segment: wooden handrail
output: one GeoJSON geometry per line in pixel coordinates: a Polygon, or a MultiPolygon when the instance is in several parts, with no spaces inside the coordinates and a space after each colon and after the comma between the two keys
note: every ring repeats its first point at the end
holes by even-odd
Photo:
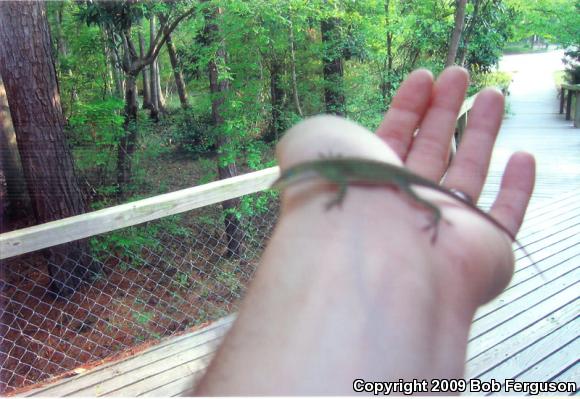
{"type": "Polygon", "coordinates": [[[574,112],[574,127],[580,127],[580,84],[573,85],[567,84],[562,84],[560,91],[560,108],[559,113],[563,114],[565,110],[565,120],[572,120],[572,101],[573,93],[575,93],[576,102],[574,112]]]}
{"type": "Polygon", "coordinates": [[[0,235],[0,259],[6,258],[88,237],[135,225],[209,205],[220,203],[226,200],[261,191],[266,190],[279,175],[279,167],[272,167],[266,169],[198,186],[108,208],[38,225],[6,233],[0,235]]]}
{"type": "Polygon", "coordinates": [[[457,126],[456,130],[457,134],[452,137],[450,152],[451,157],[455,156],[456,151],[459,143],[462,139],[467,123],[468,114],[473,106],[475,99],[477,95],[473,95],[465,100],[462,104],[460,111],[457,117],[457,126]]]}
{"type": "Polygon", "coordinates": [[[570,85],[572,84],[562,84],[561,87],[567,90],[576,91],[580,91],[580,84],[570,85]]]}
{"type": "MultiPolygon", "coordinates": [[[[6,233],[0,235],[0,259],[4,259],[22,254],[135,225],[225,201],[226,200],[262,191],[268,188],[279,175],[279,167],[270,168],[206,184],[108,208],[34,226],[6,233]]],[[[465,120],[467,112],[471,109],[476,96],[472,96],[464,101],[458,120],[465,120]]]]}

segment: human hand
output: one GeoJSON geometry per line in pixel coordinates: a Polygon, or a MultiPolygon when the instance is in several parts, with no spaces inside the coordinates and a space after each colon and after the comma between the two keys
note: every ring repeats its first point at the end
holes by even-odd
{"type": "MultiPolygon", "coordinates": [[[[470,113],[464,137],[455,157],[449,166],[449,143],[455,130],[457,113],[461,107],[468,83],[468,75],[463,69],[454,67],[446,69],[433,86],[431,73],[422,69],[412,73],[400,88],[377,133],[395,152],[408,168],[415,173],[434,181],[449,189],[458,190],[477,203],[485,181],[494,144],[502,121],[504,106],[504,97],[498,90],[486,89],[479,93],[470,113]]],[[[511,158],[506,167],[499,192],[489,214],[503,225],[515,237],[519,230],[533,189],[535,177],[535,163],[533,157],[526,153],[515,153],[511,158]]],[[[468,278],[466,287],[473,293],[481,292],[480,301],[485,302],[496,296],[505,288],[513,272],[513,260],[493,250],[480,255],[477,250],[470,251],[471,244],[489,236],[479,229],[465,228],[466,236],[462,234],[454,244],[465,250],[464,257],[472,257],[478,260],[466,274],[468,278]]],[[[511,253],[511,248],[501,244],[501,251],[511,253]]],[[[490,238],[489,247],[495,248],[494,242],[500,237],[490,238]]]]}
{"type": "MultiPolygon", "coordinates": [[[[479,215],[450,199],[427,189],[418,191],[421,196],[437,204],[450,224],[441,223],[437,242],[432,245],[429,234],[421,231],[429,215],[402,194],[388,187],[351,186],[341,207],[326,211],[324,206],[335,194],[335,187],[313,180],[288,187],[283,197],[280,219],[235,322],[198,390],[198,394],[352,394],[352,381],[356,378],[380,381],[419,378],[461,378],[463,371],[468,331],[477,306],[497,295],[508,282],[513,270],[513,257],[508,237],[479,215]]],[[[443,72],[435,84],[429,72],[416,70],[403,84],[376,135],[346,120],[329,116],[309,119],[291,128],[278,146],[278,156],[282,169],[329,153],[374,159],[406,166],[416,174],[438,181],[447,172],[443,186],[456,188],[477,200],[481,191],[493,145],[503,114],[503,98],[493,90],[482,91],[472,109],[463,142],[451,165],[447,168],[449,144],[467,84],[467,73],[459,68],[450,68],[443,72]]],[[[533,186],[534,168],[533,158],[526,154],[516,154],[508,165],[500,193],[490,213],[515,235],[519,227],[533,186]]]]}
{"type": "MultiPolygon", "coordinates": [[[[364,157],[399,164],[403,161],[406,167],[416,174],[438,183],[445,174],[442,186],[462,192],[476,203],[484,184],[494,143],[503,117],[503,96],[495,89],[486,89],[479,94],[471,111],[464,139],[452,163],[448,165],[450,142],[455,129],[457,115],[462,104],[468,84],[468,74],[461,68],[454,67],[446,70],[434,84],[430,72],[423,70],[416,71],[403,83],[381,125],[376,133],[391,149],[379,145],[375,136],[365,135],[360,127],[327,117],[311,119],[292,128],[279,145],[278,155],[282,168],[317,157],[313,154],[335,153],[344,156],[364,157]]],[[[437,204],[443,211],[446,219],[452,222],[446,233],[440,235],[440,242],[430,250],[446,264],[437,269],[438,277],[444,285],[457,279],[457,264],[464,265],[460,275],[468,277],[467,281],[458,281],[459,286],[464,287],[476,306],[493,298],[506,286],[513,272],[513,260],[510,240],[493,225],[467,208],[428,190],[423,190],[421,196],[437,204]]],[[[521,224],[534,184],[534,160],[529,154],[516,153],[508,164],[501,189],[490,214],[515,236],[521,224]]],[[[308,199],[317,191],[310,188],[302,191],[308,195],[288,195],[283,208],[282,219],[287,209],[296,209],[296,199],[308,199]]],[[[425,237],[417,237],[416,241],[423,242],[425,237]]],[[[371,227],[367,232],[377,235],[371,227]]]]}

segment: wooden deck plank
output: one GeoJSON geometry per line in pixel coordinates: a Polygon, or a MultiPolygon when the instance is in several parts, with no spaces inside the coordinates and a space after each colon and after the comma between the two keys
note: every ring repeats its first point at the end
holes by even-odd
{"type": "MultiPolygon", "coordinates": [[[[547,381],[553,381],[557,375],[561,374],[565,370],[570,369],[577,361],[577,357],[580,352],[580,339],[576,338],[560,347],[527,370],[516,377],[518,381],[526,382],[547,381]]],[[[513,395],[513,392],[506,392],[504,387],[501,392],[496,393],[495,395],[502,395],[504,394],[513,395]]],[[[576,381],[568,381],[572,382],[576,381]]]]}
{"type": "Polygon", "coordinates": [[[537,175],[536,188],[531,202],[532,206],[560,195],[573,188],[577,188],[580,180],[580,129],[574,129],[571,121],[566,121],[559,111],[558,93],[553,80],[553,72],[565,69],[561,62],[562,52],[554,52],[549,54],[536,54],[507,56],[500,61],[500,68],[513,74],[513,80],[510,86],[511,95],[507,99],[509,111],[502,125],[493,154],[489,175],[480,203],[486,207],[492,202],[499,187],[501,175],[510,155],[516,151],[526,151],[534,154],[537,164],[537,175]]]}
{"type": "MultiPolygon", "coordinates": [[[[163,364],[157,364],[156,367],[148,367],[145,373],[140,373],[136,379],[131,381],[123,381],[132,377],[131,373],[123,374],[121,381],[114,386],[108,382],[106,386],[107,391],[103,391],[99,396],[139,396],[157,389],[162,386],[166,386],[177,380],[181,380],[185,376],[190,376],[198,372],[204,371],[207,367],[221,339],[212,341],[211,347],[189,349],[190,353],[183,352],[170,361],[163,364]]],[[[185,383],[189,382],[189,389],[193,387],[194,381],[189,377],[181,383],[185,383]]],[[[86,396],[86,393],[81,391],[74,396],[86,396]]]]}
{"type": "MultiPolygon", "coordinates": [[[[536,323],[546,318],[550,319],[551,315],[554,311],[571,302],[578,298],[579,283],[575,283],[543,301],[539,304],[530,308],[525,312],[517,315],[493,329],[469,342],[467,353],[468,362],[475,358],[509,338],[519,334],[527,334],[526,330],[536,323]]],[[[575,311],[578,312],[577,303],[575,311]]],[[[580,331],[580,324],[578,327],[580,331]]]]}
{"type": "MultiPolygon", "coordinates": [[[[193,389],[195,385],[205,373],[205,368],[190,375],[182,376],[166,384],[158,386],[151,390],[140,392],[134,396],[153,397],[163,397],[186,396],[193,396],[193,389]]],[[[208,361],[211,360],[211,356],[210,356],[208,361]]]]}
{"type": "Polygon", "coordinates": [[[558,225],[570,225],[571,221],[577,221],[580,214],[580,204],[578,204],[578,198],[580,198],[580,191],[574,190],[566,201],[554,201],[556,204],[551,201],[538,208],[534,208],[528,212],[525,219],[521,230],[518,236],[519,240],[527,244],[531,244],[547,236],[549,232],[559,231],[558,225]]]}
{"type": "MultiPolygon", "coordinates": [[[[467,378],[482,378],[491,370],[495,367],[529,346],[532,342],[536,341],[560,328],[561,326],[574,321],[577,316],[577,302],[572,302],[535,320],[531,320],[527,326],[522,326],[521,330],[508,335],[501,340],[487,346],[485,350],[474,354],[468,355],[469,359],[466,365],[466,370],[465,374],[467,378]]],[[[474,344],[470,343],[468,347],[473,352],[480,348],[473,348],[474,344]]],[[[518,374],[512,371],[511,378],[518,374]]]]}
{"type": "Polygon", "coordinates": [[[230,315],[214,323],[203,329],[166,340],[160,344],[132,357],[100,366],[84,374],[73,377],[45,387],[26,392],[23,396],[63,396],[72,395],[79,396],[81,393],[88,396],[98,396],[106,392],[112,391],[119,384],[123,385],[122,381],[128,373],[148,373],[151,366],[156,367],[159,362],[167,362],[183,353],[189,354],[192,350],[199,348],[200,358],[205,354],[210,353],[214,350],[214,345],[208,346],[206,344],[222,337],[225,333],[235,318],[235,315],[230,315]]]}
{"type": "MultiPolygon", "coordinates": [[[[580,246],[577,242],[577,237],[569,237],[564,241],[554,246],[558,251],[553,252],[549,257],[538,259],[538,267],[542,271],[542,275],[538,275],[537,271],[529,266],[512,279],[510,286],[497,298],[493,301],[481,306],[476,313],[474,323],[512,302],[544,286],[577,268],[580,255],[580,246]]],[[[518,261],[517,268],[522,264],[528,264],[527,260],[523,259],[518,261]]]]}
{"type": "Polygon", "coordinates": [[[62,396],[132,396],[139,392],[142,386],[146,390],[151,390],[151,384],[163,383],[167,383],[175,379],[176,373],[180,376],[184,374],[190,374],[201,369],[206,367],[206,362],[203,361],[208,354],[212,354],[219,344],[221,336],[219,338],[204,342],[203,344],[192,346],[183,346],[178,352],[168,355],[164,354],[154,361],[149,362],[144,366],[136,369],[126,370],[116,376],[103,380],[96,384],[70,392],[62,396]]]}
{"type": "MultiPolygon", "coordinates": [[[[578,360],[578,352],[574,356],[576,360],[566,369],[555,377],[554,376],[553,381],[560,382],[576,382],[580,381],[580,360],[578,360]]],[[[580,387],[579,385],[577,393],[580,392],[580,387]]]]}
{"type": "Polygon", "coordinates": [[[519,314],[527,312],[531,307],[540,305],[546,299],[575,284],[580,278],[580,269],[576,266],[571,266],[575,268],[568,273],[564,274],[521,297],[504,305],[496,311],[485,316],[475,321],[472,325],[470,336],[474,339],[490,331],[500,325],[508,321],[519,314]]]}
{"type": "MultiPolygon", "coordinates": [[[[478,377],[483,380],[489,380],[494,379],[498,381],[503,381],[514,378],[519,381],[519,375],[540,362],[547,358],[551,355],[560,351],[565,351],[564,355],[578,354],[580,340],[574,338],[568,342],[569,337],[577,333],[579,325],[573,321],[571,321],[560,328],[543,337],[520,352],[510,357],[496,367],[484,374],[478,377]]],[[[563,370],[560,365],[551,364],[556,367],[553,371],[552,376],[563,370]]]]}

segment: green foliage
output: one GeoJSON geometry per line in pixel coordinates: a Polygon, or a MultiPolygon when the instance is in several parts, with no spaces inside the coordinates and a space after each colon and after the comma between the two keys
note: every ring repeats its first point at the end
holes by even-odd
{"type": "Polygon", "coordinates": [[[474,71],[476,72],[471,74],[471,83],[470,87],[468,91],[468,95],[475,95],[479,91],[487,87],[495,87],[502,91],[503,93],[507,93],[512,80],[512,74],[505,72],[486,72],[474,71]]]}
{"type": "Polygon", "coordinates": [[[567,66],[565,71],[566,75],[566,79],[569,84],[580,84],[580,45],[572,47],[567,51],[565,52],[565,56],[564,61],[567,66]]]}
{"type": "Polygon", "coordinates": [[[186,110],[180,109],[173,113],[163,120],[161,124],[167,128],[170,143],[174,145],[180,150],[188,153],[195,157],[208,154],[216,149],[216,139],[213,128],[211,124],[211,115],[206,115],[196,116],[190,109],[186,110]]]}
{"type": "Polygon", "coordinates": [[[189,275],[185,273],[181,272],[178,272],[176,276],[177,283],[183,288],[187,288],[189,280],[189,275]]]}
{"type": "MultiPolygon", "coordinates": [[[[347,116],[371,129],[376,128],[402,80],[413,69],[426,66],[436,74],[442,70],[454,21],[454,2],[437,0],[404,1],[400,0],[336,1],[268,0],[211,0],[204,2],[182,0],[173,2],[130,1],[56,2],[48,5],[62,96],[69,124],[68,134],[75,156],[77,169],[91,192],[94,209],[115,204],[118,146],[126,128],[130,127],[138,133],[137,147],[132,159],[133,185],[126,188],[129,194],[151,195],[172,185],[162,179],[153,180],[150,167],[172,162],[176,153],[189,157],[196,165],[195,185],[217,180],[216,165],[224,166],[236,162],[240,170],[265,168],[273,164],[272,145],[263,140],[275,124],[279,134],[306,116],[322,113],[326,108],[324,90],[331,84],[340,84],[344,91],[347,116]],[[113,55],[124,56],[120,30],[131,28],[130,35],[136,45],[139,31],[145,38],[145,52],[149,45],[149,17],[157,14],[172,19],[186,8],[198,7],[191,17],[181,22],[172,35],[189,95],[190,109],[178,109],[175,83],[166,49],[162,49],[159,56],[161,90],[166,97],[167,110],[158,123],[151,122],[145,110],[139,112],[136,124],[124,125],[124,100],[115,97],[114,71],[121,71],[121,65],[112,65],[113,55]],[[340,82],[325,82],[322,71],[324,57],[342,57],[345,73],[340,82]],[[207,64],[216,61],[221,81],[229,84],[226,93],[210,96],[207,64]],[[212,40],[204,30],[208,11],[217,7],[223,12],[215,14],[213,22],[219,27],[218,40],[212,40]],[[322,21],[336,21],[332,40],[322,41],[321,30],[322,21]],[[279,96],[277,103],[272,101],[272,81],[277,81],[279,96]],[[212,114],[217,108],[223,123],[212,124],[212,114]],[[217,57],[219,46],[225,46],[227,58],[217,57]],[[65,42],[67,51],[59,50],[65,42]]],[[[490,85],[508,86],[508,77],[487,73],[496,62],[508,38],[524,35],[524,28],[513,24],[514,19],[524,24],[533,21],[526,32],[553,25],[556,18],[566,26],[557,29],[559,37],[572,37],[576,29],[570,0],[535,0],[531,6],[525,0],[480,0],[479,20],[475,18],[475,2],[468,2],[466,21],[471,28],[466,60],[474,75],[475,87],[490,85]]],[[[236,213],[240,219],[266,210],[267,193],[263,198],[244,199],[236,213]]],[[[117,245],[127,249],[141,242],[137,232],[124,232],[118,244],[108,241],[106,247],[117,245]]],[[[144,82],[139,74],[139,101],[144,82]]]]}
{"type": "Polygon", "coordinates": [[[143,325],[147,324],[152,320],[154,315],[153,312],[132,312],[132,316],[134,320],[138,323],[143,325]]]}
{"type": "Polygon", "coordinates": [[[241,198],[240,205],[237,209],[237,213],[236,215],[239,219],[243,216],[249,217],[266,214],[270,209],[270,205],[274,200],[278,198],[278,193],[273,190],[268,190],[252,195],[247,195],[241,198]]]}
{"type": "Polygon", "coordinates": [[[128,267],[139,268],[145,263],[141,257],[143,248],[147,248],[151,250],[155,250],[160,248],[161,233],[168,233],[175,237],[182,238],[186,238],[190,237],[191,233],[181,222],[182,215],[176,215],[167,217],[139,226],[133,226],[97,236],[91,237],[89,241],[92,252],[102,261],[106,259],[111,253],[123,260],[120,267],[124,272],[128,267]]]}
{"type": "Polygon", "coordinates": [[[511,22],[514,29],[513,41],[518,41],[529,38],[535,35],[545,39],[549,42],[560,44],[566,47],[577,44],[580,37],[580,3],[576,0],[509,0],[507,3],[517,11],[511,22]]]}
{"type": "Polygon", "coordinates": [[[484,72],[489,72],[498,62],[503,52],[505,45],[513,34],[513,20],[515,16],[515,10],[503,2],[488,0],[491,4],[486,7],[481,7],[478,17],[481,21],[473,26],[471,32],[471,39],[469,42],[466,60],[466,66],[472,71],[477,73],[484,72]]]}
{"type": "Polygon", "coordinates": [[[216,267],[218,270],[216,277],[217,281],[227,287],[228,291],[232,293],[239,293],[242,287],[242,284],[239,279],[234,272],[224,270],[218,264],[216,267]]]}
{"type": "MultiPolygon", "coordinates": [[[[77,101],[75,104],[75,110],[69,119],[69,126],[72,133],[69,139],[74,145],[81,146],[93,146],[96,151],[106,150],[116,145],[123,134],[123,125],[124,119],[120,114],[123,108],[123,104],[122,100],[112,97],[101,100],[94,100],[88,103],[77,101]]],[[[104,160],[95,160],[96,165],[101,165],[104,160]]]]}

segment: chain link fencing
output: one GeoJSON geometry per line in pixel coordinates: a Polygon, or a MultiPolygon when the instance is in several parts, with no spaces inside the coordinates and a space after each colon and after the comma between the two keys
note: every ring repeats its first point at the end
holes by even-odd
{"type": "MultiPolygon", "coordinates": [[[[275,223],[278,211],[278,199],[270,197],[258,207],[244,210],[248,216],[240,217],[237,234],[227,234],[221,205],[212,205],[71,243],[77,250],[62,245],[17,256],[0,261],[0,393],[5,394],[65,373],[83,365],[114,356],[138,345],[152,342],[220,318],[234,311],[252,276],[275,223]],[[54,290],[54,275],[63,283],[54,290]],[[241,242],[231,243],[232,237],[236,237],[241,242]],[[233,254],[227,247],[237,248],[233,254]]],[[[244,197],[257,198],[260,193],[244,197]]]]}

